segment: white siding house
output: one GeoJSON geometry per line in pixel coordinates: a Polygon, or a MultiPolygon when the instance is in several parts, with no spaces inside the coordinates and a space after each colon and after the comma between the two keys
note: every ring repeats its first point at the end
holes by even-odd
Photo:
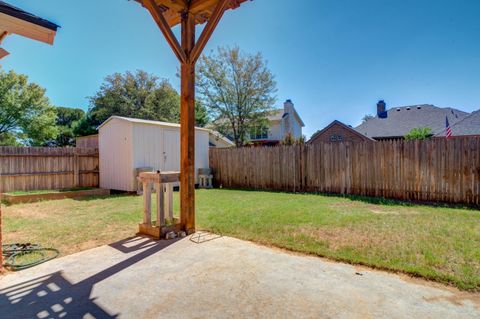
{"type": "MultiPolygon", "coordinates": [[[[155,170],[168,171],[180,171],[180,125],[177,124],[112,116],[99,126],[99,150],[100,188],[133,192],[137,190],[136,169],[150,167],[155,170]]],[[[195,166],[196,170],[209,167],[209,130],[196,127],[195,136],[195,166]]]]}
{"type": "Polygon", "coordinates": [[[287,100],[282,109],[275,109],[268,117],[269,124],[268,129],[262,130],[257,130],[249,135],[251,141],[257,144],[261,144],[272,145],[277,144],[285,138],[287,134],[291,134],[296,139],[302,138],[302,128],[305,126],[294,106],[293,102],[291,100],[287,100]]]}

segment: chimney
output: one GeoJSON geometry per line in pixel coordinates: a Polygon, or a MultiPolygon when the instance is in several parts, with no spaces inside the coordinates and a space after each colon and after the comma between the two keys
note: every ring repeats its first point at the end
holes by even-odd
{"type": "Polygon", "coordinates": [[[285,136],[289,133],[293,134],[292,129],[291,121],[292,121],[294,114],[294,105],[291,99],[287,99],[284,103],[284,113],[283,118],[285,125],[285,133],[284,131],[285,136]]]}
{"type": "Polygon", "coordinates": [[[386,104],[384,100],[380,100],[377,104],[377,116],[382,119],[387,118],[388,114],[386,110],[386,104]]]}

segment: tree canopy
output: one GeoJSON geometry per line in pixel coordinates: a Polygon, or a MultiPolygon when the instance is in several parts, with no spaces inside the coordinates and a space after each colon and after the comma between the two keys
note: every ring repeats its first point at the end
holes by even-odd
{"type": "Polygon", "coordinates": [[[370,119],[374,119],[375,117],[375,116],[370,114],[366,114],[362,119],[362,123],[364,123],[370,120],[370,119]]]}
{"type": "Polygon", "coordinates": [[[177,122],[179,117],[179,94],[170,84],[166,79],[160,79],[155,75],[139,70],[134,73],[130,72],[113,74],[106,77],[98,92],[94,96],[90,98],[91,105],[89,111],[89,115],[94,125],[99,125],[113,115],[170,122],[177,122]]]}
{"type": "Polygon", "coordinates": [[[267,117],[275,102],[276,83],[273,75],[267,67],[267,64],[260,53],[252,54],[242,53],[238,47],[230,48],[219,47],[216,52],[201,57],[197,66],[197,90],[200,100],[204,103],[213,119],[215,128],[225,135],[232,137],[237,146],[243,146],[248,141],[248,133],[252,128],[265,126],[267,117]]]}
{"type": "MultiPolygon", "coordinates": [[[[96,131],[96,127],[102,123],[111,116],[120,116],[177,123],[179,122],[180,97],[179,94],[166,79],[161,79],[154,75],[138,69],[136,72],[116,73],[106,77],[98,92],[94,96],[90,98],[90,107],[88,112],[84,118],[77,123],[74,132],[79,136],[90,135],[96,131]]],[[[196,126],[205,126],[209,120],[208,114],[205,107],[201,102],[196,102],[196,126]]]]}
{"type": "Polygon", "coordinates": [[[46,141],[56,138],[58,131],[55,124],[56,118],[56,112],[54,107],[50,104],[49,100],[45,95],[45,89],[34,83],[29,82],[26,75],[17,74],[13,71],[6,72],[0,69],[0,143],[4,145],[21,145],[34,146],[43,145],[46,141]]]}
{"type": "Polygon", "coordinates": [[[54,147],[75,146],[75,136],[76,138],[75,129],[81,120],[85,117],[85,112],[81,109],[77,108],[59,107],[55,108],[57,116],[56,121],[56,125],[58,129],[58,135],[56,138],[46,142],[45,145],[54,147]]]}
{"type": "Polygon", "coordinates": [[[414,128],[404,136],[405,140],[423,140],[428,138],[432,136],[432,132],[431,128],[427,127],[421,127],[417,128],[414,128]]]}

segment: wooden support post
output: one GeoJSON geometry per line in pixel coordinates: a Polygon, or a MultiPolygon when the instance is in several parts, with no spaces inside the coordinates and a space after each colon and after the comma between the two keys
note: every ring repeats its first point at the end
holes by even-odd
{"type": "Polygon", "coordinates": [[[181,139],[180,146],[181,150],[180,163],[181,172],[180,177],[180,227],[188,233],[195,232],[195,64],[227,8],[234,8],[246,0],[222,0],[214,1],[181,0],[169,1],[159,5],[159,1],[151,0],[137,0],[150,12],[181,64],[181,91],[180,124],[181,139]],[[200,22],[208,10],[207,24],[202,32],[197,43],[195,43],[195,31],[196,17],[200,22]],[[181,45],[171,30],[178,22],[172,23],[172,13],[177,20],[179,11],[181,27],[181,45]],[[198,8],[207,2],[208,6],[202,9],[198,8]]]}
{"type": "Polygon", "coordinates": [[[190,62],[190,54],[195,44],[195,18],[190,12],[184,12],[181,16],[181,24],[182,48],[185,52],[187,56],[187,63],[181,63],[181,104],[180,108],[181,140],[181,163],[180,186],[180,196],[181,200],[180,207],[181,216],[180,220],[182,229],[189,233],[195,232],[195,65],[190,62]]]}
{"type": "Polygon", "coordinates": [[[151,225],[151,190],[150,183],[146,182],[143,182],[143,192],[144,210],[144,214],[143,223],[147,225],[151,225]]]}
{"type": "Polygon", "coordinates": [[[160,227],[165,225],[165,208],[164,191],[165,185],[161,183],[155,183],[156,192],[157,206],[157,224],[156,226],[160,227]]]}

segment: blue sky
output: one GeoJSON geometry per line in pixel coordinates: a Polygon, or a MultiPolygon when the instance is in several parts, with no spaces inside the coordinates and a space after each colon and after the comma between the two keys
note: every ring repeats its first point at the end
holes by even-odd
{"type": "MultiPolygon", "coordinates": [[[[363,115],[374,112],[377,99],[385,99],[389,107],[425,103],[471,111],[480,108],[480,0],[297,0],[256,0],[245,4],[238,10],[227,12],[205,50],[209,51],[220,45],[227,46],[238,45],[247,52],[262,52],[278,83],[278,107],[287,98],[292,99],[306,125],[304,132],[308,136],[336,119],[352,125],[359,124],[363,115]]],[[[120,0],[88,0],[76,1],[54,0],[6,0],[10,3],[62,25],[53,47],[16,36],[7,37],[3,45],[12,54],[1,61],[2,67],[29,75],[30,79],[47,88],[47,95],[55,105],[88,109],[88,97],[94,94],[106,75],[129,70],[142,69],[168,79],[178,88],[177,61],[147,11],[134,1],[120,0]]]]}

